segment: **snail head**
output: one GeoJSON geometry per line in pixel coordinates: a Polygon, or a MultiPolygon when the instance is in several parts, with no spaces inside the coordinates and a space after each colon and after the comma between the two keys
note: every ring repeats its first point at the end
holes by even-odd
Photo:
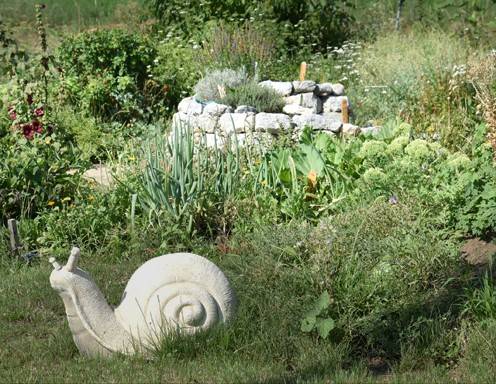
{"type": "Polygon", "coordinates": [[[79,274],[78,271],[80,271],[77,267],[79,259],[80,253],[80,248],[74,247],[71,251],[69,258],[65,266],[60,265],[55,258],[51,257],[48,261],[53,265],[53,270],[50,276],[50,281],[53,288],[57,290],[65,290],[67,287],[71,279],[75,275],[79,274]]]}

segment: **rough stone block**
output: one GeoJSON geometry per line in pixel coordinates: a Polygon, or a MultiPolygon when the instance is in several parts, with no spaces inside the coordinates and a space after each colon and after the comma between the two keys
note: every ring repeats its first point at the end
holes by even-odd
{"type": "Polygon", "coordinates": [[[313,130],[339,132],[342,126],[342,122],[336,120],[333,116],[329,116],[314,114],[310,115],[297,115],[293,117],[293,121],[299,129],[303,129],[307,126],[312,128],[313,130]]]}
{"type": "Polygon", "coordinates": [[[347,97],[348,96],[330,96],[326,98],[325,97],[323,104],[323,111],[324,113],[329,112],[341,112],[342,101],[345,100],[348,105],[348,109],[349,107],[349,101],[347,97]]]}
{"type": "Polygon", "coordinates": [[[334,83],[336,84],[332,84],[332,94],[336,96],[340,96],[344,95],[344,91],[345,91],[344,85],[343,85],[339,83],[334,83]]]}
{"type": "Polygon", "coordinates": [[[223,113],[227,113],[232,112],[232,108],[229,106],[224,104],[220,104],[215,102],[212,102],[205,105],[203,110],[203,114],[206,114],[214,116],[219,116],[223,114],[223,113]]]}
{"type": "Polygon", "coordinates": [[[221,131],[228,135],[233,132],[240,133],[251,131],[255,128],[255,114],[251,113],[224,113],[219,119],[219,126],[221,131]]]}
{"type": "Polygon", "coordinates": [[[291,128],[292,124],[291,118],[288,115],[280,113],[258,113],[255,117],[255,131],[267,132],[271,133],[276,134],[280,133],[281,131],[285,131],[291,128]]]}
{"type": "Polygon", "coordinates": [[[277,92],[282,96],[287,96],[291,94],[293,89],[292,84],[291,82],[279,82],[268,80],[259,83],[259,85],[271,88],[277,92]]]}
{"type": "Polygon", "coordinates": [[[203,108],[203,104],[202,104],[197,101],[196,101],[194,97],[188,97],[180,101],[178,107],[178,111],[186,114],[193,115],[198,115],[202,114],[203,108]]]}
{"type": "Polygon", "coordinates": [[[322,100],[316,95],[312,92],[307,92],[309,93],[304,93],[287,97],[285,97],[285,102],[287,105],[291,104],[295,104],[307,108],[311,108],[314,113],[322,113],[322,100]]]}
{"type": "Polygon", "coordinates": [[[287,114],[292,116],[295,115],[299,115],[310,114],[314,113],[314,112],[313,108],[306,108],[301,106],[297,104],[289,104],[283,107],[283,112],[287,114]]]}
{"type": "Polygon", "coordinates": [[[292,84],[293,88],[293,92],[296,94],[311,92],[313,92],[316,88],[316,83],[313,81],[309,80],[306,80],[302,81],[293,81],[292,84]]]}

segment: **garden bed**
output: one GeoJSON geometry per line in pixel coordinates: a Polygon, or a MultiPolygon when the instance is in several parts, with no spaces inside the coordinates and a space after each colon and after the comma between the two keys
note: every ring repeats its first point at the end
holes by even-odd
{"type": "Polygon", "coordinates": [[[332,135],[355,135],[365,132],[377,132],[377,127],[361,128],[348,122],[348,115],[351,111],[351,106],[343,85],[339,83],[317,83],[311,80],[284,82],[267,80],[258,83],[259,86],[270,88],[283,98],[284,104],[281,111],[274,113],[258,111],[255,107],[248,105],[238,105],[232,106],[214,101],[201,101],[197,95],[185,98],[178,104],[178,111],[173,117],[173,125],[190,126],[195,133],[204,135],[207,146],[222,146],[231,138],[235,136],[238,143],[242,145],[250,141],[260,142],[269,141],[282,134],[288,134],[298,137],[305,127],[310,127],[314,131],[322,132],[332,135]]]}

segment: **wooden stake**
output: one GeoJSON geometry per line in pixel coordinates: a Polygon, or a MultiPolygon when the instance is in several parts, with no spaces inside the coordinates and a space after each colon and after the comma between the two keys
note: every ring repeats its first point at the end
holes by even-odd
{"type": "Polygon", "coordinates": [[[22,247],[20,242],[19,235],[17,227],[17,221],[14,219],[9,219],[8,222],[8,228],[10,236],[10,240],[11,252],[15,252],[22,247]]]}
{"type": "Polygon", "coordinates": [[[348,103],[346,98],[343,98],[341,102],[341,108],[342,120],[343,124],[345,124],[349,123],[349,116],[348,103]]]}
{"type": "Polygon", "coordinates": [[[299,80],[302,81],[304,81],[306,76],[307,66],[306,62],[302,62],[300,66],[299,80]]]}

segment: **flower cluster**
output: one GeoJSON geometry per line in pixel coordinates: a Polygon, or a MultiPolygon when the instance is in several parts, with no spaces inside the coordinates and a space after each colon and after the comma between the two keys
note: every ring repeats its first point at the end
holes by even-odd
{"type": "Polygon", "coordinates": [[[20,130],[26,139],[31,140],[33,139],[35,134],[41,134],[44,130],[44,126],[43,119],[45,115],[45,110],[43,105],[38,105],[34,102],[32,94],[28,94],[26,98],[26,102],[18,103],[14,106],[10,106],[8,109],[9,118],[13,121],[13,127],[18,130],[20,130]]]}

